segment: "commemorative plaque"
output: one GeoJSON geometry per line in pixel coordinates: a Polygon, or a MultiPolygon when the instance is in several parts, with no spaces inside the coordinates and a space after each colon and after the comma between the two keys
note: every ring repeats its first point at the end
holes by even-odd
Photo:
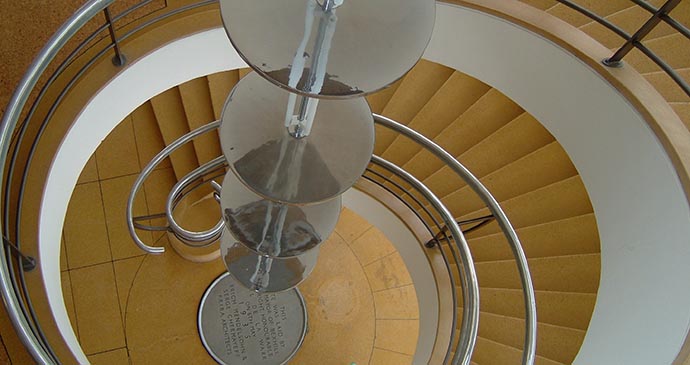
{"type": "Polygon", "coordinates": [[[303,342],[307,327],[307,315],[303,298],[297,289],[276,293],[258,294],[242,286],[226,272],[219,277],[209,286],[201,300],[198,317],[198,326],[202,342],[209,353],[218,363],[225,365],[281,365],[287,363],[295,354],[303,342]]]}

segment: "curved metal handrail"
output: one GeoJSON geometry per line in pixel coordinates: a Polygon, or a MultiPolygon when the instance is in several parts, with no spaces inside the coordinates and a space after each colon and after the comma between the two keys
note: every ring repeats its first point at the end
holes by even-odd
{"type": "MultiPolygon", "coordinates": [[[[7,107],[0,126],[0,166],[5,166],[7,159],[12,134],[31,93],[48,66],[64,46],[85,24],[111,4],[115,0],[90,0],[69,18],[50,39],[36,57],[19,84],[7,107]]],[[[13,284],[10,279],[8,262],[3,258],[0,262],[0,289],[7,311],[21,341],[36,361],[42,364],[54,363],[56,359],[43,347],[49,344],[43,344],[32,331],[27,318],[19,315],[21,311],[21,300],[11,290],[13,284]]],[[[4,258],[5,250],[4,245],[0,245],[0,255],[4,258]]]]}
{"type": "MultiPolygon", "coordinates": [[[[458,223],[439,198],[420,181],[403,169],[377,156],[372,156],[372,163],[383,168],[400,178],[423,196],[440,215],[445,225],[440,224],[422,202],[413,197],[420,209],[426,212],[442,234],[449,230],[452,241],[446,236],[453,258],[461,272],[461,288],[463,295],[463,318],[457,350],[452,360],[453,364],[468,365],[476,342],[479,318],[479,291],[477,278],[468,244],[458,223]]],[[[374,114],[374,121],[409,138],[429,151],[446,164],[467,183],[484,202],[492,213],[493,219],[497,220],[510,245],[516,260],[522,283],[525,302],[526,319],[523,364],[529,365],[534,363],[536,348],[536,303],[527,261],[516,233],[497,201],[476,177],[451,155],[434,142],[415,131],[391,119],[374,114]]],[[[139,247],[149,253],[163,253],[164,249],[145,245],[136,234],[132,210],[135,196],[145,180],[158,164],[173,152],[200,135],[218,128],[221,121],[216,121],[188,133],[172,143],[154,157],[150,163],[144,168],[134,184],[128,200],[127,211],[127,223],[133,238],[139,247]]],[[[173,188],[167,200],[165,213],[170,227],[174,221],[172,214],[175,202],[182,191],[193,182],[210,171],[225,164],[225,158],[220,156],[199,167],[181,179],[173,188]]],[[[185,230],[178,225],[174,230],[184,240],[207,243],[213,236],[217,227],[205,232],[193,232],[185,230]]],[[[453,330],[444,363],[452,351],[455,335],[453,330]]],[[[404,188],[381,174],[368,170],[403,190],[404,188]]],[[[404,202],[424,222],[413,207],[392,191],[388,190],[404,202]]],[[[222,217],[216,226],[223,226],[222,217]]],[[[430,227],[424,223],[431,234],[435,237],[430,227]]],[[[443,255],[444,261],[448,262],[447,256],[443,255]]],[[[456,322],[456,313],[452,315],[456,322]]]]}
{"type": "Polygon", "coordinates": [[[612,67],[620,67],[623,59],[633,48],[637,48],[642,52],[662,70],[690,97],[690,84],[666,62],[653,51],[643,44],[642,40],[662,21],[670,26],[677,32],[690,40],[690,29],[689,29],[669,15],[670,11],[674,9],[682,0],[667,0],[661,7],[657,8],[643,0],[630,0],[630,1],[651,14],[651,17],[632,35],[605,18],[597,14],[593,11],[571,0],[555,0],[558,2],[598,23],[611,31],[625,41],[623,45],[616,50],[612,56],[601,61],[606,65],[612,67]]]}
{"type": "MultiPolygon", "coordinates": [[[[459,350],[455,352],[452,363],[459,365],[469,365],[476,342],[479,322],[479,287],[473,260],[468,244],[454,218],[439,198],[420,181],[403,169],[388,161],[374,155],[371,163],[384,167],[388,170],[393,172],[411,185],[425,197],[441,215],[453,238],[460,255],[461,279],[463,298],[463,320],[461,326],[460,337],[458,346],[459,350]]],[[[452,251],[455,256],[455,250],[452,251]]],[[[451,345],[453,340],[451,337],[451,345]]]]}
{"type": "Polygon", "coordinates": [[[175,202],[179,197],[187,185],[207,174],[207,172],[217,169],[225,165],[226,161],[225,156],[219,156],[204,164],[192,171],[177,182],[173,187],[166,202],[166,215],[169,226],[174,235],[184,243],[192,247],[206,247],[219,239],[225,226],[222,217],[214,227],[204,231],[196,232],[187,230],[177,223],[174,217],[174,208],[175,202]]]}
{"type": "MultiPolygon", "coordinates": [[[[8,153],[21,114],[40,77],[69,39],[81,29],[85,23],[107,8],[115,0],[91,0],[78,10],[58,31],[39,54],[20,83],[4,114],[0,131],[0,160],[5,167],[7,161],[8,153]]],[[[463,267],[464,276],[469,278],[470,283],[463,283],[464,300],[470,301],[463,306],[464,316],[468,320],[463,322],[463,332],[459,342],[462,350],[457,352],[452,362],[468,364],[473,346],[476,340],[478,317],[478,307],[472,309],[471,303],[479,301],[478,292],[474,287],[476,283],[476,275],[472,266],[464,267],[472,262],[461,231],[448,210],[441,212],[445,222],[449,227],[455,243],[459,248],[462,261],[458,267],[463,267]]],[[[26,316],[22,314],[22,300],[19,295],[11,290],[15,284],[10,278],[8,263],[4,255],[0,267],[0,287],[7,310],[22,342],[38,363],[46,363],[57,362],[46,341],[38,338],[26,316]]],[[[529,329],[536,326],[533,291],[525,259],[514,231],[504,215],[496,215],[501,227],[509,238],[511,245],[517,244],[518,249],[512,249],[518,260],[518,267],[522,262],[525,268],[520,273],[524,284],[526,278],[530,285],[524,286],[527,309],[527,329],[524,364],[534,362],[534,342],[536,331],[529,329]]],[[[412,176],[395,174],[414,186],[430,193],[428,197],[435,208],[445,209],[437,198],[412,176]]],[[[180,13],[187,10],[216,2],[216,0],[207,0],[169,12],[165,17],[180,13]]],[[[157,247],[151,247],[135,240],[139,247],[150,253],[162,253],[164,249],[157,247]]],[[[126,35],[130,35],[153,24],[162,18],[147,20],[126,35]]],[[[377,116],[377,121],[404,134],[409,133],[400,125],[392,127],[379,119],[384,117],[377,116]]],[[[106,52],[114,47],[112,43],[98,53],[96,58],[102,57],[106,52]]],[[[398,168],[394,165],[388,166],[386,160],[374,161],[382,166],[398,168]]],[[[460,167],[453,168],[459,175],[464,176],[461,172],[465,168],[456,161],[460,167]]],[[[487,201],[496,203],[497,210],[501,209],[490,195],[487,201]]],[[[484,200],[482,193],[488,193],[488,191],[475,189],[484,200]]],[[[76,79],[84,73],[84,68],[77,73],[76,79]]],[[[430,142],[425,148],[434,148],[434,143],[430,142]]],[[[0,214],[8,215],[8,208],[0,214]]],[[[407,135],[418,143],[415,136],[407,135]]],[[[129,225],[130,233],[135,227],[129,225]]],[[[56,80],[52,77],[48,84],[56,80]]],[[[128,201],[128,207],[131,207],[132,202],[128,201]]],[[[51,114],[57,102],[51,108],[51,114]]],[[[6,253],[2,247],[0,253],[6,253]]],[[[436,219],[430,214],[432,221],[436,219]]],[[[73,85],[74,79],[68,84],[73,85]]],[[[468,176],[473,178],[467,170],[468,176]]],[[[12,182],[7,180],[8,186],[12,182]]],[[[487,204],[493,210],[491,204],[487,204]]],[[[60,69],[64,69],[61,64],[60,69]]]]}
{"type": "Polygon", "coordinates": [[[198,136],[210,131],[217,129],[220,125],[220,121],[216,121],[205,125],[186,134],[167,146],[154,157],[142,170],[140,174],[135,181],[127,201],[126,214],[128,229],[132,238],[139,248],[148,253],[157,254],[161,254],[165,252],[165,247],[156,247],[150,246],[143,242],[137,235],[133,219],[133,208],[136,195],[149,175],[153,172],[158,165],[162,162],[173,152],[185,144],[191,141],[198,136]]]}
{"type": "Polygon", "coordinates": [[[516,233],[499,204],[482,183],[467,169],[451,155],[434,142],[412,129],[393,120],[380,115],[374,114],[375,122],[406,136],[427,149],[459,175],[483,201],[494,216],[506,236],[516,261],[522,284],[525,304],[525,316],[526,330],[523,359],[523,364],[533,364],[536,356],[536,335],[537,327],[535,295],[526,257],[516,233]]]}

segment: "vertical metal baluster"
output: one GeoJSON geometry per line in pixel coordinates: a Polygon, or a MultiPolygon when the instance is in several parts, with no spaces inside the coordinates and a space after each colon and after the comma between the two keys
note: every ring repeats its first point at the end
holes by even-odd
{"type": "Polygon", "coordinates": [[[6,238],[2,237],[3,242],[10,250],[14,255],[21,258],[22,265],[22,269],[27,272],[33,270],[36,266],[36,261],[32,256],[27,256],[20,251],[19,248],[6,238]]]}
{"type": "Polygon", "coordinates": [[[120,67],[125,65],[127,61],[126,57],[121,51],[118,38],[117,38],[109,7],[104,8],[105,19],[108,24],[109,33],[114,46],[115,55],[112,59],[112,63],[116,66],[120,67]]]}
{"type": "Polygon", "coordinates": [[[662,16],[666,15],[671,11],[679,4],[681,0],[668,0],[665,4],[656,11],[649,20],[638,29],[638,31],[611,56],[603,61],[606,66],[613,67],[620,67],[622,59],[646,36],[660,23],[662,16]]]}

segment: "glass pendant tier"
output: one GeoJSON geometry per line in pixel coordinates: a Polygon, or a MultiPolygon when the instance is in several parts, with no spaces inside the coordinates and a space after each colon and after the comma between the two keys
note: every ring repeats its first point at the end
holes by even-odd
{"type": "Polygon", "coordinates": [[[342,98],[362,96],[380,90],[400,78],[416,64],[422,55],[431,37],[435,19],[435,2],[431,0],[254,0],[249,2],[244,0],[220,0],[221,16],[230,40],[240,55],[252,68],[277,85],[303,95],[324,98],[342,98]]]}
{"type": "Polygon", "coordinates": [[[328,238],[333,231],[340,215],[341,207],[341,196],[323,203],[308,205],[290,205],[265,199],[252,191],[239,181],[233,172],[229,171],[226,175],[223,183],[220,202],[227,229],[237,241],[256,253],[266,256],[275,257],[289,257],[301,255],[314,248],[328,238]]]}
{"type": "Polygon", "coordinates": [[[259,293],[279,292],[294,288],[309,276],[316,264],[318,256],[318,248],[311,249],[302,255],[286,258],[272,258],[260,255],[237,242],[226,228],[221,238],[221,256],[229,273],[240,283],[247,288],[259,293]]]}
{"type": "Polygon", "coordinates": [[[255,73],[250,73],[236,85],[224,107],[220,132],[220,139],[223,152],[230,166],[242,182],[256,193],[270,200],[291,204],[313,204],[333,199],[351,187],[362,174],[369,162],[374,149],[374,122],[369,106],[364,98],[341,100],[322,100],[305,98],[273,86],[255,73]]]}

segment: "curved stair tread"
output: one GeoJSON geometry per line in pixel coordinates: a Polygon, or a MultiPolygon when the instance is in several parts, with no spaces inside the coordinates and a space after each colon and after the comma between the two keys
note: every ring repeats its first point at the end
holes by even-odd
{"type": "MultiPolygon", "coordinates": [[[[448,79],[452,75],[453,70],[445,66],[422,59],[403,79],[401,83],[383,110],[382,114],[403,124],[407,125],[432,97],[436,92],[448,79]]],[[[396,137],[396,133],[384,127],[376,126],[376,137],[375,154],[380,155],[396,137]]]]}
{"type": "MultiPolygon", "coordinates": [[[[483,337],[478,337],[472,360],[481,365],[502,365],[521,364],[523,350],[499,343],[483,337]]],[[[562,363],[547,359],[540,356],[536,356],[535,365],[565,365],[562,363]]]]}
{"type": "Polygon", "coordinates": [[[239,70],[231,70],[207,75],[207,81],[215,120],[219,120],[221,116],[225,103],[232,89],[239,80],[239,70]]]}
{"type": "MultiPolygon", "coordinates": [[[[539,322],[537,326],[537,344],[536,355],[552,361],[568,364],[572,363],[579,350],[586,331],[577,329],[551,325],[539,322]]],[[[482,311],[480,315],[478,336],[495,342],[521,350],[524,345],[525,319],[499,315],[482,311]]],[[[463,307],[459,307],[458,311],[462,311],[463,307]]]]}
{"type": "MultiPolygon", "coordinates": [[[[674,69],[690,68],[690,47],[679,47],[679,45],[686,45],[690,43],[681,33],[674,33],[672,34],[649,40],[642,41],[644,45],[655,53],[671,67],[674,69]]],[[[624,59],[627,64],[631,66],[638,72],[643,74],[659,70],[659,67],[641,51],[637,49],[633,49],[624,59]]]]}
{"type": "MultiPolygon", "coordinates": [[[[516,231],[521,241],[524,252],[528,258],[541,258],[554,256],[599,253],[600,249],[598,231],[595,217],[593,213],[582,215],[522,228],[516,231]]],[[[513,259],[513,254],[502,232],[468,240],[475,263],[490,261],[509,260],[513,259]]]]}
{"type": "MultiPolygon", "coordinates": [[[[157,122],[151,103],[145,102],[131,114],[136,141],[137,151],[140,164],[143,168],[157,154],[163,149],[166,145],[157,122]]],[[[172,166],[169,158],[167,158],[159,164],[158,168],[167,168],[172,166]]]]}
{"type": "MultiPolygon", "coordinates": [[[[495,89],[491,89],[440,133],[432,139],[449,153],[454,156],[459,156],[520,115],[524,112],[517,104],[495,89]]],[[[421,150],[406,163],[402,167],[421,179],[425,179],[443,166],[442,162],[425,150],[421,150]]]]}
{"type": "MultiPolygon", "coordinates": [[[[529,266],[535,290],[583,293],[596,293],[598,289],[600,266],[600,254],[581,254],[579,255],[555,256],[542,258],[528,259],[529,266]]],[[[511,289],[521,289],[521,284],[514,260],[506,260],[502,261],[482,262],[475,264],[480,287],[511,289]]]]}
{"type": "MultiPolygon", "coordinates": [[[[189,128],[184,111],[178,87],[174,87],[151,99],[150,102],[153,108],[162,136],[167,146],[181,136],[189,132],[189,128]]],[[[177,178],[180,179],[199,165],[193,144],[186,144],[170,155],[170,159],[177,178]]]]}
{"type": "MultiPolygon", "coordinates": [[[[189,81],[178,86],[189,130],[194,130],[204,125],[216,120],[215,117],[207,77],[201,77],[189,81]]],[[[219,139],[217,136],[211,133],[207,133],[194,139],[192,142],[196,153],[199,165],[205,163],[222,154],[219,139]]]]}
{"type": "MultiPolygon", "coordinates": [[[[451,123],[468,109],[490,90],[489,86],[474,78],[458,71],[454,72],[417,114],[407,126],[430,138],[436,136],[451,123]]],[[[382,154],[383,158],[400,165],[405,162],[421,149],[417,144],[405,137],[398,135],[382,154]]]]}
{"type": "MultiPolygon", "coordinates": [[[[577,172],[562,148],[557,142],[553,142],[516,161],[480,178],[481,181],[499,202],[506,201],[570,178],[577,176],[577,172]]],[[[483,209],[486,205],[471,188],[465,185],[441,199],[455,216],[464,216],[474,211],[483,209]]]]}
{"type": "MultiPolygon", "coordinates": [[[[540,323],[585,331],[588,327],[596,300],[596,293],[582,293],[535,290],[535,295],[537,306],[537,318],[540,323]]],[[[509,317],[524,318],[524,302],[522,289],[493,288],[484,287],[480,288],[481,311],[509,317]]]]}
{"type": "MultiPolygon", "coordinates": [[[[537,355],[555,361],[568,364],[572,362],[577,354],[584,339],[586,331],[546,324],[539,322],[537,326],[537,355]]],[[[520,349],[524,343],[524,337],[525,319],[503,316],[484,312],[480,312],[480,317],[479,336],[506,345],[520,349]]]]}
{"type": "MultiPolygon", "coordinates": [[[[647,11],[638,6],[632,6],[609,15],[604,18],[628,33],[633,34],[648,20],[651,14],[647,11]]],[[[580,29],[605,46],[609,48],[616,48],[621,46],[626,41],[602,25],[594,21],[580,27],[580,29]]],[[[673,28],[662,22],[645,38],[652,39],[664,36],[674,32],[673,28]]],[[[663,4],[663,1],[655,0],[656,4],[651,4],[657,7],[663,4]]],[[[675,17],[679,15],[671,13],[675,17]]]]}
{"type": "MultiPolygon", "coordinates": [[[[633,6],[629,0],[610,0],[608,1],[589,1],[585,6],[596,14],[605,17],[616,12],[629,8],[633,6]]],[[[591,22],[591,19],[570,8],[563,4],[559,3],[546,11],[548,13],[558,17],[572,25],[578,27],[585,25],[591,22]]]]}
{"type": "MultiPolygon", "coordinates": [[[[499,202],[515,229],[542,223],[559,220],[592,212],[593,210],[580,176],[574,176],[504,201],[499,202]]],[[[467,238],[476,238],[501,231],[496,223],[492,222],[468,234],[467,238]]],[[[456,218],[460,221],[478,217],[488,214],[488,208],[484,208],[456,218]]]]}
{"type": "MultiPolygon", "coordinates": [[[[669,75],[662,71],[653,72],[647,73],[643,75],[669,103],[680,102],[690,102],[690,96],[683,91],[669,75]]],[[[690,68],[677,69],[676,72],[685,80],[690,80],[690,68]]],[[[690,48],[690,39],[687,43],[690,48]]]]}
{"type": "Polygon", "coordinates": [[[403,80],[403,77],[395,82],[384,89],[373,94],[368,95],[366,98],[373,113],[380,114],[393,96],[403,80]]]}
{"type": "MultiPolygon", "coordinates": [[[[527,113],[523,114],[493,133],[458,157],[459,161],[477,177],[481,178],[528,155],[554,141],[553,136],[539,123],[527,113]]],[[[444,197],[456,190],[465,186],[464,182],[454,173],[450,167],[444,166],[422,181],[440,197],[444,197]]],[[[566,156],[564,163],[571,165],[570,161],[566,156]]]]}

